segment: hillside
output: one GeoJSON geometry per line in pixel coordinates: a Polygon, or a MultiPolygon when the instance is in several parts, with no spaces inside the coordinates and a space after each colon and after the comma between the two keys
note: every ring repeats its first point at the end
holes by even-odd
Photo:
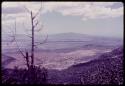
{"type": "MultiPolygon", "coordinates": [[[[91,61],[85,63],[81,63],[76,65],[70,66],[69,68],[62,70],[48,69],[47,78],[47,83],[50,84],[81,84],[85,85],[89,84],[93,85],[93,84],[97,85],[104,84],[119,85],[123,84],[123,47],[119,47],[119,48],[113,50],[113,51],[106,53],[103,54],[98,57],[98,58],[91,61]]],[[[22,78],[19,79],[18,76],[20,77],[24,76],[26,76],[22,74],[23,73],[25,74],[26,69],[22,70],[23,69],[17,70],[19,71],[19,75],[17,72],[16,74],[18,75],[11,77],[12,74],[15,73],[13,69],[4,69],[2,74],[5,74],[1,77],[3,77],[3,81],[4,80],[8,79],[5,77],[9,77],[15,79],[20,83],[25,83],[19,80],[22,78]],[[20,76],[20,72],[21,74],[21,76],[20,76]]],[[[36,74],[40,76],[42,74],[36,74]]],[[[14,79],[13,81],[16,83],[14,79]]]]}
{"type": "Polygon", "coordinates": [[[82,63],[80,64],[74,65],[70,67],[69,68],[62,71],[52,70],[49,72],[50,77],[49,78],[49,83],[58,84],[123,84],[123,48],[118,48],[109,53],[108,54],[106,53],[100,56],[99,59],[94,60],[86,63],[82,63]],[[107,55],[105,58],[104,55],[107,55]],[[108,59],[107,57],[108,55],[108,59]],[[115,59],[114,57],[115,55],[115,59]],[[103,60],[102,58],[103,56],[103,60]]]}

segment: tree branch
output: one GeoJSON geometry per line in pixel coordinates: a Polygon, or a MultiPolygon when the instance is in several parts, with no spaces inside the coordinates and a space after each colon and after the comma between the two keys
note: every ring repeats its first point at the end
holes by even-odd
{"type": "Polygon", "coordinates": [[[26,35],[27,37],[32,38],[32,36],[26,35]]]}
{"type": "Polygon", "coordinates": [[[21,50],[17,42],[15,36],[16,38],[16,19],[15,22],[15,29],[14,27],[15,31],[15,34],[11,29],[14,39],[13,41],[15,41],[19,51],[24,58],[25,58],[25,56],[21,50]]]}
{"type": "Polygon", "coordinates": [[[39,24],[38,19],[34,25],[32,26],[35,27],[38,25],[38,22],[39,24]]]}
{"type": "Polygon", "coordinates": [[[40,26],[42,27],[34,30],[38,32],[41,31],[43,29],[43,25],[40,26]]]}
{"type": "Polygon", "coordinates": [[[44,42],[47,42],[48,36],[48,34],[46,38],[43,42],[35,42],[39,44],[33,45],[36,46],[46,43],[44,42]]]}
{"type": "Polygon", "coordinates": [[[19,51],[24,58],[25,58],[25,56],[21,50],[16,40],[15,41],[19,51]]]}
{"type": "Polygon", "coordinates": [[[32,12],[27,8],[24,6],[23,6],[28,13],[32,12]]]}
{"type": "Polygon", "coordinates": [[[42,4],[41,2],[41,7],[40,8],[37,12],[33,17],[33,21],[35,19],[40,12],[42,8],[42,4]]]}

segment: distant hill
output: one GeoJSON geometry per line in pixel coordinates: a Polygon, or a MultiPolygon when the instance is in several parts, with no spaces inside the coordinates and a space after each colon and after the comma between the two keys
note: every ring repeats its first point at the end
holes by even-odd
{"type": "MultiPolygon", "coordinates": [[[[86,48],[93,47],[91,48],[104,47],[102,48],[106,47],[104,48],[109,47],[109,48],[112,47],[110,48],[117,46],[123,45],[123,39],[117,38],[105,37],[93,36],[85,34],[73,33],[60,33],[58,34],[54,34],[48,35],[48,38],[46,43],[41,46],[41,49],[46,50],[51,50],[51,49],[53,50],[58,49],[56,50],[62,49],[66,49],[81,48],[86,48]]],[[[45,36],[38,36],[38,39],[36,36],[36,41],[40,41],[45,39],[45,36]]]]}
{"type": "MultiPolygon", "coordinates": [[[[122,39],[118,38],[109,37],[95,36],[85,34],[75,33],[69,32],[71,33],[66,33],[52,34],[48,34],[48,41],[89,41],[93,40],[91,41],[95,40],[96,37],[96,40],[107,40],[110,41],[108,40],[112,41],[110,40],[114,41],[118,40],[116,41],[122,41],[122,39]]],[[[24,34],[16,34],[16,38],[21,40],[28,39],[30,38],[24,34]]],[[[11,38],[9,37],[13,35],[11,34],[2,34],[3,40],[5,41],[11,38]]],[[[45,38],[47,36],[45,34],[41,35],[37,34],[35,34],[36,38],[35,36],[36,41],[37,39],[41,39],[40,40],[45,38]]]]}
{"type": "MultiPolygon", "coordinates": [[[[123,39],[117,38],[106,37],[92,36],[86,34],[72,33],[61,33],[57,34],[52,34],[50,35],[49,33],[46,43],[43,44],[37,47],[36,51],[52,51],[50,50],[54,51],[55,49],[55,52],[60,51],[58,52],[63,51],[65,50],[66,52],[67,50],[70,51],[73,49],[84,49],[82,48],[86,49],[99,48],[103,49],[108,48],[112,49],[117,47],[121,45],[123,45],[123,39]]],[[[2,37],[2,44],[4,53],[10,53],[10,51],[15,53],[17,51],[15,51],[17,47],[16,45],[12,47],[11,48],[6,45],[13,39],[10,36],[10,34],[3,34],[2,37]]],[[[16,37],[16,39],[19,45],[22,50],[27,47],[29,50],[30,52],[30,46],[29,46],[31,42],[31,39],[25,35],[23,34],[17,34],[16,37]]],[[[36,34],[35,38],[35,42],[42,42],[46,37],[46,35],[38,35],[36,34]]],[[[10,45],[11,47],[11,44],[10,45]]]]}
{"type": "Polygon", "coordinates": [[[52,40],[59,41],[65,41],[63,40],[68,41],[74,41],[72,40],[77,41],[88,41],[101,40],[101,41],[103,40],[107,40],[110,41],[108,40],[113,41],[117,41],[115,40],[119,41],[117,40],[122,41],[122,39],[118,38],[109,37],[95,36],[90,35],[86,34],[75,33],[69,32],[71,33],[64,33],[54,34],[48,35],[48,41],[54,39],[52,40]]]}

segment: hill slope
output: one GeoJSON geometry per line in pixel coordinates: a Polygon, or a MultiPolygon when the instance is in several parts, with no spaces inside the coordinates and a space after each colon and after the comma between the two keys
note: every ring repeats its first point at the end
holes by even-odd
{"type": "Polygon", "coordinates": [[[123,48],[121,47],[119,48],[118,48],[109,53],[106,53],[100,56],[99,59],[94,60],[86,63],[82,63],[80,64],[74,65],[65,70],[62,71],[52,70],[49,72],[50,77],[49,78],[49,83],[58,84],[123,84],[123,48]],[[103,56],[105,55],[106,57],[103,56]]]}
{"type": "MultiPolygon", "coordinates": [[[[83,85],[90,84],[96,84],[94,85],[101,84],[114,84],[119,85],[123,84],[123,48],[121,47],[119,48],[118,48],[109,53],[106,53],[100,56],[99,57],[99,58],[88,62],[75,65],[72,66],[67,69],[59,71],[60,70],[51,70],[53,69],[48,70],[48,74],[47,81],[48,79],[47,83],[52,84],[85,84],[83,85]]],[[[16,75],[9,76],[12,74],[9,74],[15,70],[11,69],[5,69],[1,72],[3,72],[3,77],[5,81],[8,76],[10,77],[17,78],[17,81],[21,79],[16,77],[18,76],[16,75]]],[[[22,74],[21,70],[19,70],[22,76],[23,75],[25,74],[22,74]]],[[[19,73],[18,75],[20,75],[19,73]]]]}

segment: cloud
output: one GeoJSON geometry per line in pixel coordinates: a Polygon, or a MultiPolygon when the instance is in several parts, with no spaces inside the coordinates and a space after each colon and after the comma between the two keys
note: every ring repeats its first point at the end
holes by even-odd
{"type": "MultiPolygon", "coordinates": [[[[112,6],[114,5],[121,4],[121,2],[43,2],[42,5],[42,14],[44,14],[50,12],[56,12],[60,13],[64,16],[79,16],[83,19],[82,20],[94,19],[107,18],[111,18],[118,17],[123,15],[123,5],[117,8],[113,8],[112,6]]],[[[26,12],[23,10],[25,10],[23,6],[26,6],[28,9],[33,11],[35,15],[36,11],[37,12],[41,5],[41,3],[37,2],[4,2],[2,5],[2,12],[6,14],[9,13],[7,14],[13,13],[13,14],[17,13],[21,13],[26,12]],[[16,9],[13,8],[15,7],[16,9]]]]}
{"type": "Polygon", "coordinates": [[[20,7],[10,7],[8,8],[2,8],[2,13],[5,14],[16,14],[20,13],[25,12],[24,8],[20,7]]]}
{"type": "Polygon", "coordinates": [[[63,2],[59,2],[51,3],[53,2],[49,2],[44,4],[45,8],[45,10],[44,8],[45,12],[54,12],[52,11],[58,12],[65,16],[78,16],[82,17],[83,20],[91,19],[104,18],[114,17],[118,17],[123,15],[123,6],[122,6],[118,8],[112,8],[113,5],[117,3],[115,2],[65,2],[61,3],[63,2]]]}

